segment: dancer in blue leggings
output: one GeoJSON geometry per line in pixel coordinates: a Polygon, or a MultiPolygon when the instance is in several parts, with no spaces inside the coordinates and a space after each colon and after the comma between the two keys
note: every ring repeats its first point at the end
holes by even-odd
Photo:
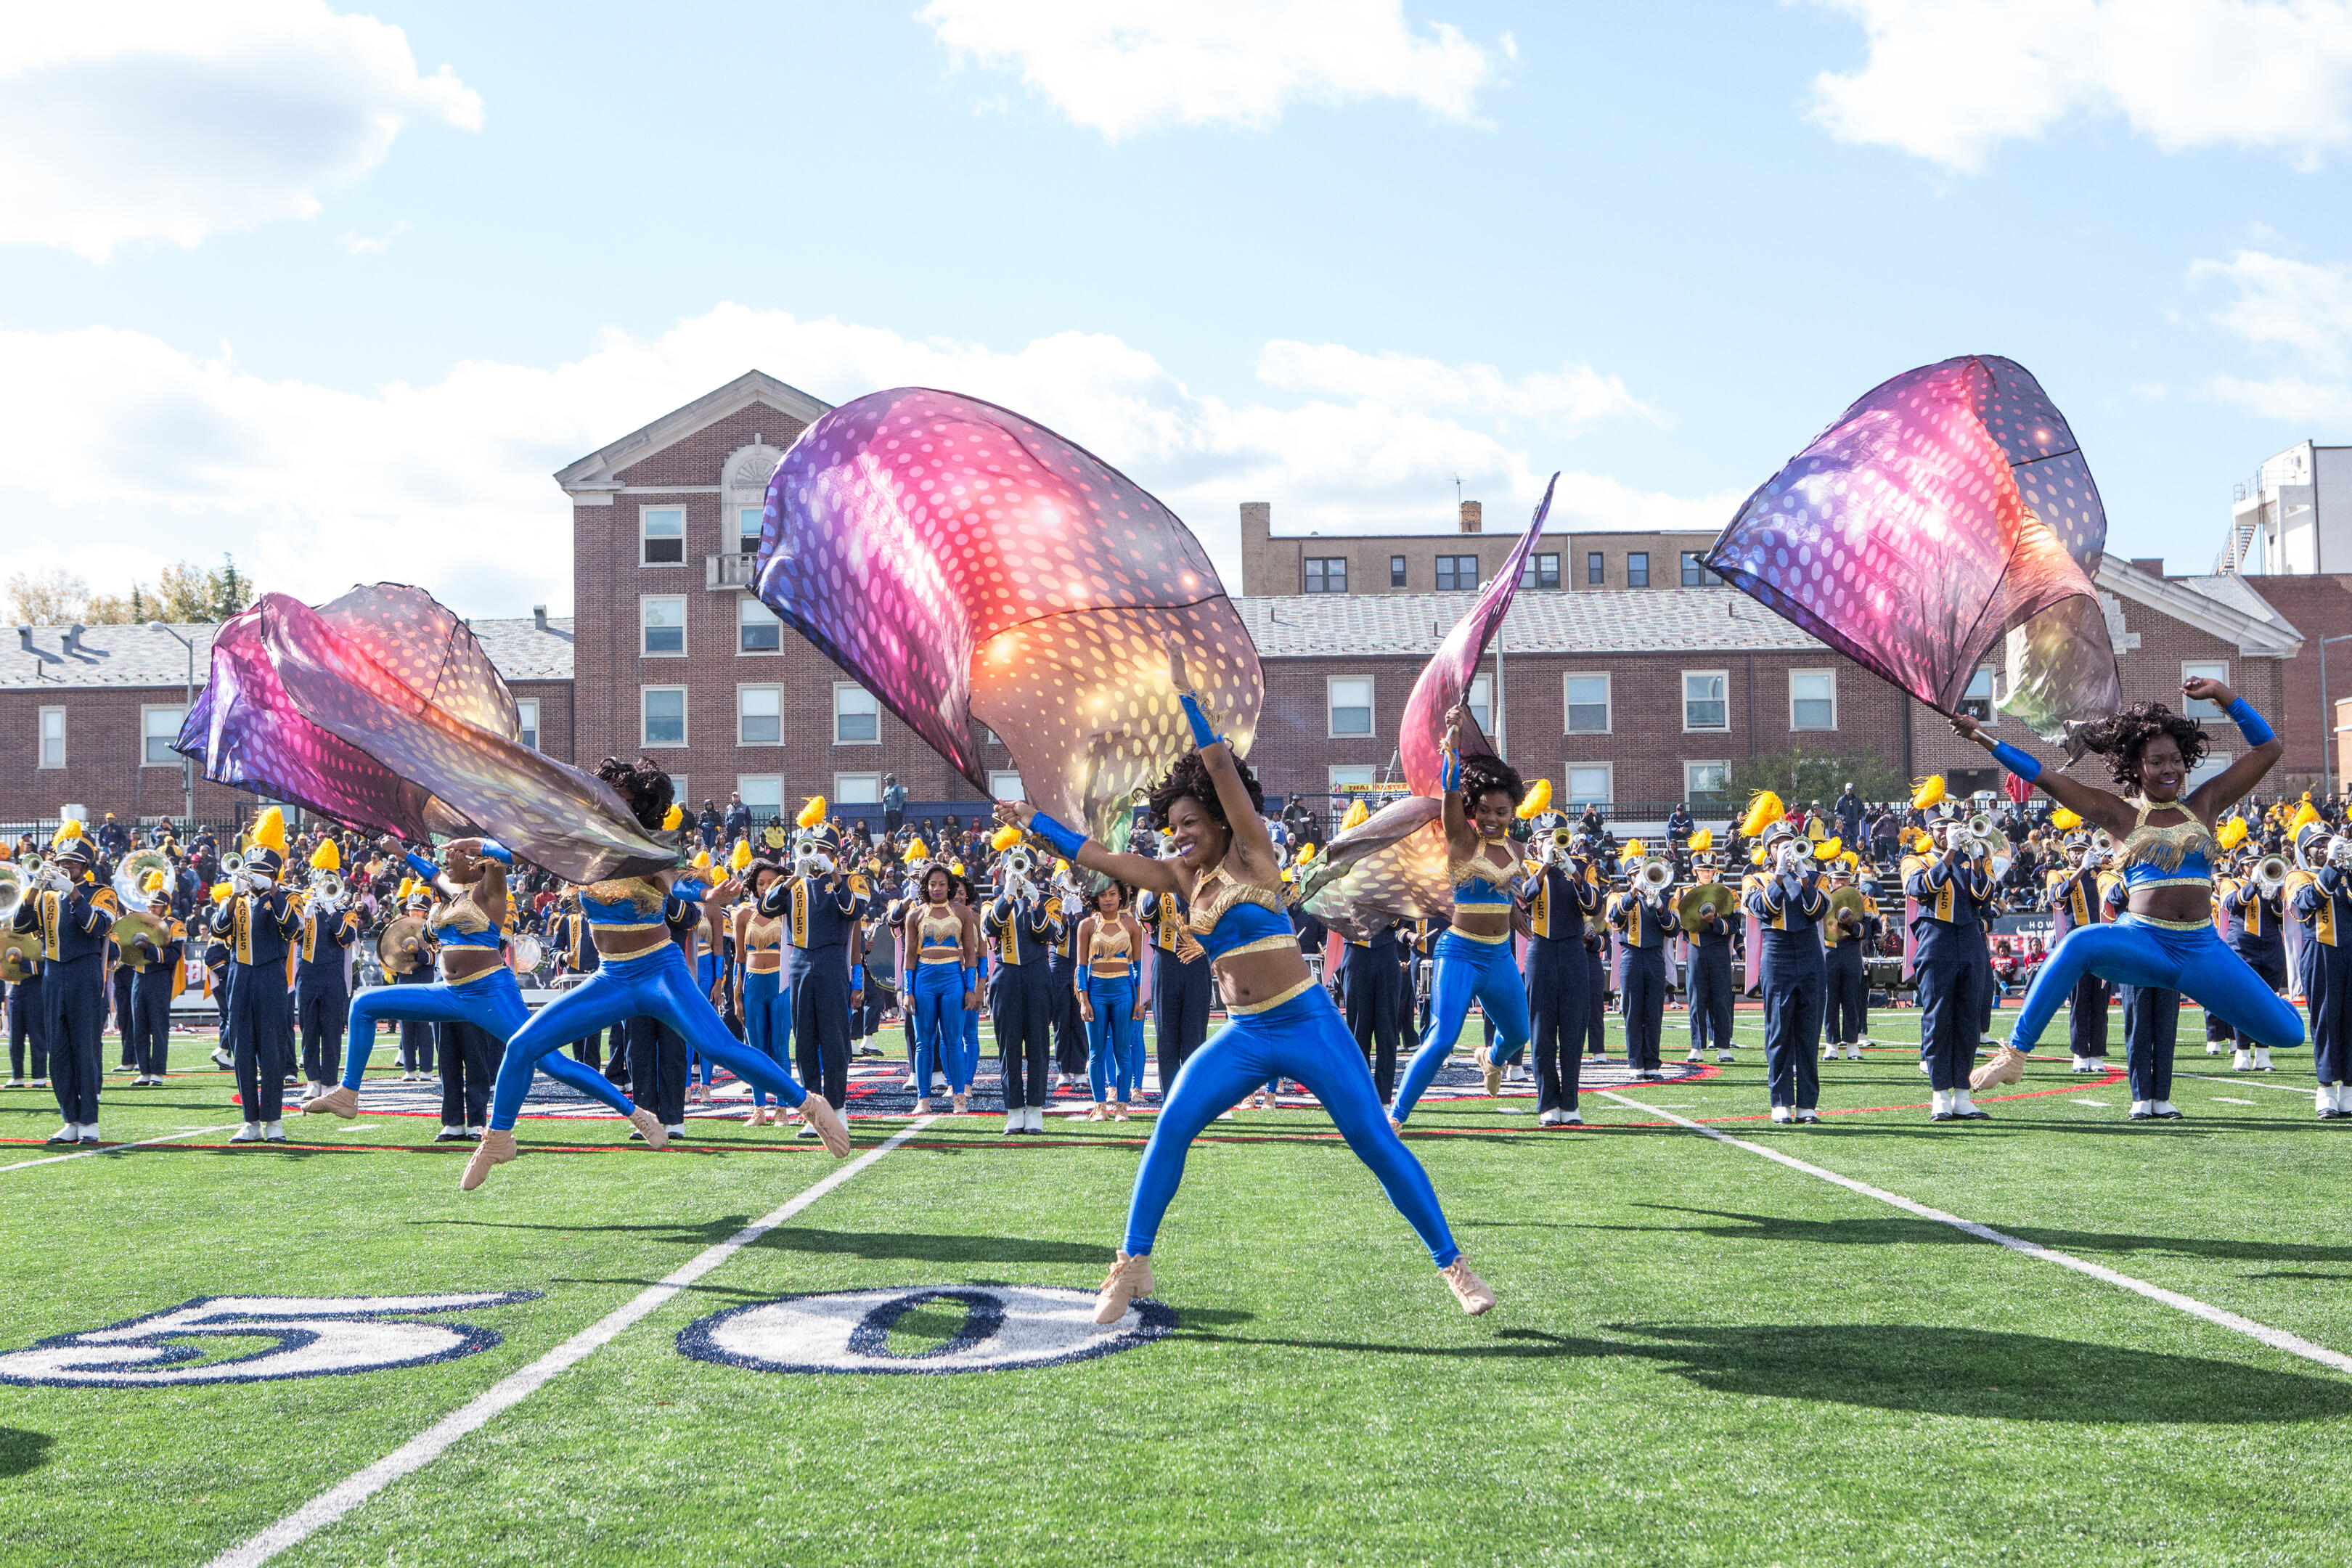
{"type": "Polygon", "coordinates": [[[1178,666],[1176,685],[1198,747],[1183,755],[1150,796],[1152,824],[1173,834],[1177,855],[1171,860],[1110,851],[1021,801],[998,804],[999,819],[1028,827],[1077,865],[1130,885],[1187,899],[1190,924],[1221,977],[1230,1021],[1187,1059],[1163,1100],[1136,1178],[1124,1240],[1097,1299],[1096,1321],[1114,1322],[1155,1289],[1150,1256],[1161,1217],[1179,1187],[1189,1145],[1209,1122],[1275,1073],[1298,1080],[1314,1095],[1419,1236],[1464,1310],[1475,1315],[1491,1309],[1495,1298],[1456,1247],[1425,1172],[1385,1120],[1353,1037],[1328,993],[1314,981],[1286,913],[1281,871],[1263,821],[1263,794],[1255,780],[1212,726],[1178,666]]]}
{"type": "MultiPolygon", "coordinates": [[[[822,1097],[810,1097],[780,1064],[733,1037],[700,989],[685,955],[669,937],[662,915],[677,872],[666,870],[655,876],[609,879],[582,888],[579,900],[602,961],[590,978],[542,1009],[510,1039],[495,1082],[488,1131],[468,1163],[460,1187],[472,1191],[496,1165],[513,1160],[518,1152],[512,1131],[536,1066],[560,1077],[567,1043],[627,1018],[650,1016],[676,1030],[688,1045],[790,1106],[799,1106],[835,1157],[845,1157],[852,1148],[845,1122],[822,1097]]],[[[607,758],[597,775],[618,793],[647,832],[659,832],[671,805],[674,786],[656,763],[642,756],[633,764],[607,758]]],[[[651,1148],[662,1147],[658,1121],[647,1127],[650,1113],[630,1111],[651,1148]]]]}
{"type": "Polygon", "coordinates": [[[1398,1087],[1390,1117],[1400,1129],[1454,1048],[1472,1001],[1476,999],[1495,1030],[1493,1044],[1474,1048],[1474,1057],[1497,1083],[1501,1065],[1518,1057],[1531,1035],[1527,994],[1512,947],[1514,890],[1523,868],[1507,830],[1526,787],[1514,769],[1493,754],[1459,755],[1460,708],[1447,715],[1444,771],[1444,818],[1454,899],[1452,924],[1436,943],[1428,1026],[1398,1087]]]}
{"type": "Polygon", "coordinates": [[[977,1006],[972,970],[979,946],[977,921],[953,902],[957,877],[947,868],[934,863],[921,874],[922,900],[904,916],[902,952],[909,955],[907,996],[912,1017],[910,1066],[915,1083],[914,1116],[930,1114],[929,1095],[934,1072],[948,1076],[955,1112],[966,1111],[970,1080],[964,1070],[963,1013],[977,1006]]]}
{"type": "MultiPolygon", "coordinates": [[[[2128,894],[2127,910],[2113,924],[2078,927],[2062,941],[2032,983],[2009,1043],[2010,1052],[2030,1055],[2050,1019],[2085,973],[2095,973],[2122,984],[2179,990],[2273,1048],[2297,1046],[2305,1039],[2302,1019],[2220,936],[2211,923],[2216,821],[2269,771],[2284,750],[2266,721],[2223,682],[2200,677],[2182,683],[2187,697],[2221,705],[2237,724],[2247,749],[2224,770],[2183,797],[2182,787],[2207,749],[2201,726],[2161,703],[2139,703],[2076,733],[2091,749],[2108,756],[2113,777],[2133,798],[2062,777],[2017,747],[1992,742],[1965,714],[1951,721],[1955,731],[1990,751],[2002,764],[2114,837],[2128,894]]],[[[2134,1102],[2135,1114],[2169,1119],[2179,1115],[2168,1101],[2134,1102]]]]}
{"type": "MultiPolygon", "coordinates": [[[[729,914],[737,959],[734,979],[738,1014],[743,1022],[748,1043],[790,1074],[792,1058],[791,992],[783,977],[783,920],[760,911],[761,898],[777,881],[789,874],[776,859],[755,857],[745,870],[747,896],[729,914]]],[[[777,1125],[784,1113],[782,1105],[771,1107],[767,1090],[755,1082],[751,1085],[753,1108],[745,1123],[751,1126],[777,1125]]]]}
{"type": "Polygon", "coordinates": [[[1087,1027],[1089,1082],[1094,1104],[1087,1120],[1129,1120],[1131,1099],[1139,1098],[1142,1055],[1138,963],[1143,942],[1139,923],[1126,911],[1126,889],[1114,881],[1095,894],[1092,911],[1081,923],[1078,935],[1077,1005],[1087,1027]]]}
{"type": "MultiPolygon", "coordinates": [[[[341,1085],[303,1103],[303,1111],[351,1119],[359,1113],[359,1094],[381,1020],[472,1025],[503,1044],[510,1040],[530,1016],[514,973],[501,957],[501,931],[510,912],[505,875],[514,858],[504,847],[490,838],[459,838],[443,847],[446,869],[387,837],[381,846],[388,855],[403,857],[423,884],[437,889],[448,900],[428,917],[433,937],[439,945],[440,982],[371,987],[358,992],[349,1003],[347,1054],[341,1085]]],[[[631,1104],[601,1073],[569,1057],[549,1068],[551,1076],[605,1103],[625,1117],[632,1114],[631,1104]]]]}

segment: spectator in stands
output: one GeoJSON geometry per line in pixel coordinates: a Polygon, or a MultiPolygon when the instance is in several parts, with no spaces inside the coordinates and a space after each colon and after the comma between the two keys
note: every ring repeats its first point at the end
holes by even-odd
{"type": "Polygon", "coordinates": [[[723,821],[723,836],[730,847],[740,839],[748,840],[751,835],[751,813],[738,793],[730,793],[723,821]]]}
{"type": "Polygon", "coordinates": [[[896,835],[903,826],[907,793],[892,773],[885,773],[879,799],[884,810],[884,827],[886,834],[896,835]]]}
{"type": "Polygon", "coordinates": [[[697,825],[701,843],[705,848],[716,848],[722,818],[712,798],[706,796],[697,820],[697,825]]]}
{"type": "Polygon", "coordinates": [[[1686,842],[1696,830],[1696,824],[1691,815],[1686,802],[1677,802],[1665,823],[1665,836],[1673,852],[1678,859],[1686,842]]]}
{"type": "Polygon", "coordinates": [[[1839,836],[1849,845],[1858,844],[1863,837],[1865,811],[1864,804],[1858,795],[1854,783],[1848,780],[1834,805],[1834,812],[1839,824],[1839,836]]]}
{"type": "Polygon", "coordinates": [[[1902,822],[1891,807],[1882,805],[1870,826],[1870,850],[1874,860],[1882,867],[1893,864],[1898,853],[1902,822]]]}

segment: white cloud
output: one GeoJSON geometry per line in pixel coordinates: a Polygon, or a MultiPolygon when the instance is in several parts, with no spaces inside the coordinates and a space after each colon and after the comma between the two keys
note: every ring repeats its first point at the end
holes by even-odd
{"type": "Polygon", "coordinates": [[[482,123],[481,100],[444,67],[422,77],[403,31],[366,16],[337,16],[320,0],[89,0],[75,5],[9,5],[0,19],[0,243],[55,246],[101,262],[124,244],[162,241],[192,247],[211,235],[319,213],[320,191],[355,179],[381,162],[409,121],[425,118],[471,130],[482,123]]]}
{"type": "Polygon", "coordinates": [[[1336,104],[1382,98],[1415,102],[1437,119],[1476,123],[1476,99],[1517,51],[1507,34],[1491,49],[1471,42],[1452,26],[1436,22],[1422,31],[1405,19],[1402,0],[930,0],[919,13],[957,62],[1018,71],[1025,86],[1053,103],[1068,120],[1116,141],[1169,123],[1263,130],[1276,122],[1292,101],[1336,104]]]}
{"type": "Polygon", "coordinates": [[[341,236],[338,242],[347,253],[354,256],[380,254],[389,249],[396,237],[409,227],[407,220],[402,219],[382,236],[369,237],[348,231],[341,236]]]}
{"type": "Polygon", "coordinates": [[[2188,272],[2192,284],[2226,289],[2229,294],[2210,318],[2283,370],[2269,378],[2219,374],[2205,383],[2206,394],[2265,418],[2306,425],[2338,426],[2352,422],[2352,267],[2310,263],[2258,250],[2240,249],[2224,260],[2200,259],[2188,272]]]}
{"type": "Polygon", "coordinates": [[[1963,174],[1978,173],[2001,142],[2035,137],[2076,113],[2116,115],[2167,153],[2221,145],[2276,150],[2307,168],[2352,140],[2352,5],[2344,0],[1819,0],[1855,17],[1867,33],[1869,58],[1854,73],[1823,72],[1815,79],[1812,118],[1842,141],[1894,147],[1963,174]]]}
{"type": "Polygon", "coordinates": [[[1564,434],[1607,417],[1634,416],[1660,423],[1658,415],[1629,392],[1619,376],[1602,374],[1589,365],[1570,362],[1557,374],[1534,374],[1510,381],[1493,366],[1475,363],[1457,366],[1389,352],[1373,354],[1339,345],[1278,340],[1265,344],[1257,360],[1259,380],[1282,390],[1324,392],[1389,405],[1451,410],[1507,420],[1527,419],[1564,434]]]}
{"type": "MultiPolygon", "coordinates": [[[[226,550],[262,584],[317,600],[365,579],[415,580],[467,614],[496,615],[571,601],[571,514],[552,470],[757,365],[833,402],[898,384],[952,387],[1024,411],[1119,465],[1190,521],[1236,589],[1239,502],[1269,500],[1279,530],[1444,530],[1452,521],[1456,474],[1502,526],[1535,501],[1552,464],[1489,421],[1400,401],[1228,401],[1188,390],[1149,353],[1113,337],[1065,331],[1005,353],[966,341],[907,339],[887,330],[725,304],[650,339],[609,332],[581,358],[549,368],[467,361],[432,384],[352,391],[254,376],[228,358],[193,355],[149,336],[101,327],[54,333],[0,332],[0,502],[16,565],[69,567],[102,591],[121,591],[173,558],[214,562],[226,550]]],[[[1646,493],[1601,474],[1564,475],[1553,515],[1563,526],[1714,528],[1740,499],[1646,493]]],[[[1423,361],[1423,377],[1480,377],[1423,361]]]]}

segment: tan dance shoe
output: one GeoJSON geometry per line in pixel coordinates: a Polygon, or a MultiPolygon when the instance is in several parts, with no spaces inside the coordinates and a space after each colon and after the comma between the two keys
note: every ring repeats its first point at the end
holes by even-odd
{"type": "Polygon", "coordinates": [[[2028,1058],[2011,1046],[2003,1043],[1991,1058],[1972,1071],[1969,1081],[1971,1090],[2018,1083],[2023,1079],[2028,1058]]]}
{"type": "Polygon", "coordinates": [[[806,1125],[814,1129],[827,1151],[837,1159],[847,1157],[853,1150],[850,1131],[839,1110],[821,1095],[812,1093],[803,1103],[802,1110],[806,1125]]]}
{"type": "Polygon", "coordinates": [[[489,1129],[485,1131],[481,1142],[472,1152],[461,1178],[461,1191],[471,1191],[481,1185],[493,1167],[515,1160],[518,1152],[514,1137],[510,1131],[489,1129]]]}
{"type": "Polygon", "coordinates": [[[645,1140],[649,1149],[658,1151],[664,1148],[669,1140],[670,1133],[652,1111],[640,1108],[632,1111],[629,1120],[645,1140]]]}
{"type": "Polygon", "coordinates": [[[951,1096],[952,1113],[959,1115],[966,1114],[968,1110],[968,1096],[963,1093],[956,1093],[951,1096]]]}
{"type": "Polygon", "coordinates": [[[1473,1049],[1474,1058],[1481,1068],[1485,1095],[1491,1098],[1499,1096],[1503,1081],[1503,1069],[1500,1064],[1494,1060],[1490,1047],[1482,1045],[1473,1049]]]}
{"type": "Polygon", "coordinates": [[[300,1109],[304,1115],[328,1113],[348,1120],[355,1118],[358,1113],[358,1093],[349,1086],[339,1085],[303,1102],[300,1109]]]}
{"type": "Polygon", "coordinates": [[[1466,1314],[1473,1316],[1482,1315],[1496,1305],[1495,1293],[1471,1268],[1465,1255],[1457,1255],[1455,1261],[1439,1271],[1466,1314]]]}
{"type": "Polygon", "coordinates": [[[1156,1289],[1149,1254],[1133,1256],[1118,1252],[1098,1295],[1094,1320],[1099,1326],[1114,1323],[1124,1316],[1132,1299],[1150,1296],[1156,1289]]]}
{"type": "Polygon", "coordinates": [[[1131,1111],[1129,1104],[1124,1101],[1114,1102],[1112,1109],[1112,1119],[1118,1121],[1125,1121],[1131,1119],[1131,1111]]]}

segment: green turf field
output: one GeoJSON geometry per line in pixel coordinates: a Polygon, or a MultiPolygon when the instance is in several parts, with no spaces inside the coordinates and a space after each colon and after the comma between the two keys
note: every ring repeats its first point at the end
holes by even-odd
{"type": "MultiPolygon", "coordinates": [[[[209,1298],[537,1292],[536,1298],[415,1320],[495,1330],[503,1342],[457,1360],[284,1381],[159,1387],[0,1386],[0,1563],[200,1565],[247,1542],[501,1384],[514,1402],[271,1559],[280,1563],[2260,1563],[2340,1562],[2352,1533],[2339,1458],[2352,1437],[2352,1377],[2323,1362],[2352,1351],[2352,1124],[2314,1121],[2307,1051],[2259,1076],[2205,1057],[2195,1010],[2182,1019],[2177,1124],[2126,1124],[2127,1089],[2042,1063],[1988,1124],[1930,1127],[1913,1052],[1823,1065],[1822,1126],[1766,1124],[1759,1016],[1741,1013],[1742,1059],[1712,1078],[1586,1097],[1587,1131],[1538,1131],[1530,1099],[1424,1106],[1412,1138],[1498,1309],[1465,1319],[1376,1185],[1313,1111],[1244,1112],[1198,1146],[1155,1253],[1167,1337],[1097,1359],[954,1376],[833,1375],[755,1370],[682,1355],[679,1331],[714,1312],[801,1293],[934,1286],[1096,1287],[1111,1255],[1148,1121],[1004,1140],[996,1116],[935,1120],[877,1154],[905,1119],[856,1122],[862,1165],[746,1247],[708,1254],[845,1166],[770,1132],[704,1125],[697,1146],[658,1154],[618,1144],[617,1121],[522,1124],[523,1159],[461,1195],[462,1148],[431,1147],[429,1119],[296,1123],[292,1148],[228,1149],[221,1133],[0,1171],[0,1238],[12,1277],[0,1352],[209,1298]],[[2126,1288],[1982,1239],[1667,1120],[1679,1117],[2318,1346],[2317,1361],[2126,1288]],[[699,1257],[708,1269],[535,1387],[503,1383],[699,1257]]],[[[105,1130],[118,1142],[235,1123],[228,1076],[204,1069],[143,1093],[109,1086],[105,1130]]],[[[0,1094],[0,1166],[46,1157],[54,1102],[29,1089],[0,1094]]],[[[968,1328],[962,1305],[909,1310],[868,1351],[912,1357],[968,1328]]],[[[1915,1013],[1877,1013],[1877,1038],[1913,1040],[1915,1013]]],[[[211,1358],[268,1351],[268,1341],[212,1339],[211,1358]]]]}

